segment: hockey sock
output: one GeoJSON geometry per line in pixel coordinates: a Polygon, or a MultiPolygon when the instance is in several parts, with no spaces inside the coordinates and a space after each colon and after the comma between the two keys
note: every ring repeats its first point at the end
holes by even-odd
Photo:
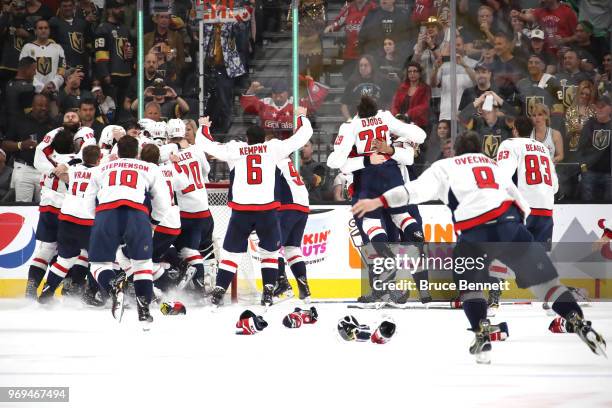
{"type": "Polygon", "coordinates": [[[278,258],[266,258],[262,259],[261,266],[262,281],[264,286],[269,285],[275,286],[278,275],[278,258]]]}
{"type": "MultiPolygon", "coordinates": [[[[216,286],[222,287],[223,289],[227,290],[235,276],[235,272],[231,272],[227,270],[222,267],[220,267],[217,273],[216,280],[216,286]]],[[[223,261],[222,261],[220,265],[223,265],[223,261]]]]}
{"type": "MultiPolygon", "coordinates": [[[[32,265],[31,264],[29,270],[28,275],[28,281],[34,282],[35,286],[35,288],[38,288],[45,274],[46,270],[46,265],[44,269],[38,266],[32,265]]],[[[37,261],[36,259],[33,261],[37,261]]]]}
{"type": "Polygon", "coordinates": [[[203,281],[205,272],[203,263],[197,263],[192,265],[196,270],[192,278],[193,283],[197,280],[203,281]]]}
{"type": "Polygon", "coordinates": [[[576,312],[579,316],[583,316],[582,310],[569,290],[565,286],[561,284],[558,278],[557,278],[550,281],[535,285],[529,288],[537,297],[539,299],[550,304],[553,311],[567,319],[572,312],[576,312]]]}
{"type": "Polygon", "coordinates": [[[72,281],[73,285],[83,285],[85,284],[85,280],[88,272],[88,268],[82,265],[75,264],[70,270],[70,274],[72,281]]]}
{"type": "Polygon", "coordinates": [[[463,306],[464,312],[470,323],[472,330],[477,331],[480,327],[480,321],[487,318],[487,301],[483,298],[473,298],[464,301],[463,306]]]}
{"type": "Polygon", "coordinates": [[[97,276],[97,280],[100,287],[104,290],[107,295],[110,295],[111,287],[111,282],[115,277],[116,276],[114,270],[108,269],[98,272],[97,276]]]}
{"type": "Polygon", "coordinates": [[[136,297],[144,297],[148,304],[151,302],[153,294],[153,281],[150,279],[134,279],[134,288],[136,297]]]}
{"type": "Polygon", "coordinates": [[[286,279],[286,275],[285,262],[283,257],[279,257],[278,260],[278,278],[279,280],[283,278],[284,276],[286,279]]]}
{"type": "Polygon", "coordinates": [[[203,259],[214,259],[215,257],[214,250],[214,246],[212,243],[208,245],[205,244],[199,248],[199,252],[203,259]]]}
{"type": "Polygon", "coordinates": [[[47,278],[46,285],[49,286],[52,291],[55,291],[61,282],[63,281],[64,277],[58,275],[51,270],[48,275],[47,278]]]}
{"type": "Polygon", "coordinates": [[[302,259],[298,262],[293,263],[290,267],[293,274],[296,279],[305,278],[306,276],[306,266],[304,261],[302,259]]]}
{"type": "Polygon", "coordinates": [[[94,293],[95,292],[98,290],[98,285],[96,281],[90,271],[88,271],[87,276],[87,281],[90,291],[91,289],[94,293]]]}
{"type": "Polygon", "coordinates": [[[164,272],[158,279],[154,281],[154,286],[161,290],[163,292],[167,292],[170,286],[171,282],[171,281],[167,273],[164,272]]]}
{"type": "Polygon", "coordinates": [[[551,308],[559,315],[567,319],[568,319],[571,313],[575,312],[581,317],[583,317],[583,313],[581,308],[576,301],[573,295],[566,289],[561,295],[559,295],[552,305],[551,308]]]}

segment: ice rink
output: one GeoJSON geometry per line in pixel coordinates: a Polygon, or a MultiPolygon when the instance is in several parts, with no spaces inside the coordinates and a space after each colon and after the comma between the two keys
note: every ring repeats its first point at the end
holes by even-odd
{"type": "MultiPolygon", "coordinates": [[[[467,350],[472,337],[462,310],[348,310],[345,304],[315,304],[321,317],[316,324],[290,330],[281,325],[282,318],[300,303],[292,300],[274,306],[263,315],[270,326],[255,336],[234,335],[237,318],[245,307],[227,306],[215,312],[209,307],[188,307],[185,316],[163,316],[157,309],[153,310],[155,321],[151,332],[142,332],[134,309],[127,310],[121,325],[112,319],[109,309],[93,310],[77,304],[59,302],[51,309],[19,300],[0,300],[0,386],[70,386],[70,403],[50,406],[95,407],[282,407],[409,407],[612,407],[612,361],[592,354],[575,334],[552,334],[547,330],[552,317],[546,315],[539,304],[502,306],[493,322],[508,321],[511,336],[506,342],[494,342],[491,366],[477,365],[467,350]],[[397,323],[397,332],[389,344],[347,343],[336,338],[337,320],[350,312],[362,323],[375,325],[386,313],[397,323]]],[[[587,318],[592,320],[594,328],[612,342],[612,303],[598,303],[584,309],[587,318]]],[[[0,403],[2,407],[49,406],[44,404],[0,403]]]]}

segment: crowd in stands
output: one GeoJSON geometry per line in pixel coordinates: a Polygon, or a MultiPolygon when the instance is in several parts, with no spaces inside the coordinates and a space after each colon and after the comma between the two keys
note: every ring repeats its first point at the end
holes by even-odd
{"type": "MultiPolygon", "coordinates": [[[[592,0],[576,0],[566,3],[555,0],[457,0],[457,32],[450,33],[450,9],[448,0],[355,0],[342,4],[328,0],[300,0],[299,9],[300,104],[307,106],[317,129],[317,119],[327,114],[338,118],[337,125],[355,115],[355,106],[361,95],[373,96],[381,108],[404,116],[427,131],[429,137],[419,150],[416,173],[437,159],[453,156],[450,119],[457,118],[458,131],[473,130],[481,137],[483,153],[495,159],[500,142],[511,136],[514,118],[525,114],[534,120],[534,137],[548,145],[562,184],[557,198],[575,200],[612,200],[612,177],[610,168],[612,121],[612,55],[610,50],[612,23],[612,3],[592,0]],[[339,39],[333,57],[326,53],[324,38],[339,39]],[[456,85],[457,109],[452,113],[450,93],[453,73],[456,85]],[[450,61],[451,35],[456,42],[456,61],[450,61]],[[331,74],[338,73],[339,83],[332,83],[331,74]],[[327,104],[337,110],[330,113],[327,104]]],[[[139,103],[144,105],[144,117],[155,121],[182,118],[192,133],[200,110],[199,39],[196,4],[190,0],[145,1],[144,54],[144,101],[139,101],[136,71],[136,2],[132,0],[3,0],[0,20],[0,201],[37,202],[39,193],[38,174],[33,165],[33,149],[48,131],[60,125],[64,112],[77,111],[83,126],[91,127],[98,141],[105,126],[112,124],[127,127],[136,120],[139,103]]],[[[221,141],[242,136],[244,129],[232,127],[238,111],[258,122],[268,133],[283,136],[292,132],[293,108],[289,77],[263,84],[252,76],[255,57],[270,43],[264,33],[289,33],[293,23],[286,0],[235,0],[233,18],[204,24],[204,110],[211,117],[213,134],[221,141]]],[[[314,201],[345,201],[347,176],[334,174],[323,164],[334,134],[329,140],[316,140],[302,151],[301,171],[314,201]]],[[[220,11],[227,2],[214,0],[209,7],[220,11]]]]}

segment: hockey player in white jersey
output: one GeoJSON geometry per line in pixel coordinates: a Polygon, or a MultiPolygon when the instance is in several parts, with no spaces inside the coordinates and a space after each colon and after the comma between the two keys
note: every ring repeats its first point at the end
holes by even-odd
{"type": "MultiPolygon", "coordinates": [[[[217,261],[215,256],[213,240],[214,224],[212,217],[210,220],[213,224],[211,228],[203,228],[198,250],[204,267],[204,294],[210,293],[209,287],[213,284],[212,279],[217,266],[217,261]]],[[[187,147],[192,148],[201,158],[202,171],[201,176],[201,181],[207,184],[209,180],[210,166],[204,153],[202,140],[193,138],[193,144],[187,147]]],[[[190,143],[186,138],[186,125],[181,119],[169,119],[167,126],[168,138],[178,138],[183,139],[190,143]]],[[[193,274],[197,271],[188,261],[185,272],[181,279],[180,287],[191,286],[195,288],[202,288],[202,282],[199,272],[194,281],[193,274]]]]}
{"type": "Polygon", "coordinates": [[[92,274],[99,284],[104,294],[113,296],[113,316],[120,320],[121,307],[118,296],[121,292],[121,282],[115,282],[115,274],[113,267],[117,250],[122,242],[126,244],[132,265],[139,321],[149,323],[153,321],[149,308],[153,293],[152,274],[152,224],[158,224],[170,207],[170,199],[166,183],[157,165],[136,159],[139,149],[138,141],[134,138],[125,136],[117,143],[119,159],[100,166],[93,170],[90,183],[86,191],[86,197],[91,203],[97,202],[94,226],[91,232],[89,255],[92,274]],[[151,215],[145,201],[148,196],[151,201],[151,215]]]}
{"type": "Polygon", "coordinates": [[[261,258],[261,269],[264,288],[261,301],[262,305],[271,305],[273,301],[273,291],[278,271],[278,257],[280,242],[279,230],[277,226],[277,210],[280,204],[275,198],[275,189],[277,164],[292,152],[302,147],[312,137],[312,127],[306,116],[306,109],[301,106],[298,110],[297,128],[294,135],[285,140],[274,139],[266,142],[264,130],[256,125],[247,129],[247,142],[232,141],[225,144],[215,143],[209,133],[209,123],[207,118],[202,117],[196,138],[201,138],[204,142],[203,147],[206,152],[220,160],[227,162],[230,169],[230,186],[228,200],[228,206],[233,210],[224,240],[216,281],[211,300],[214,305],[221,306],[226,291],[233,279],[238,268],[238,263],[247,248],[248,237],[254,229],[259,237],[259,251],[261,258]]]}
{"type": "MultiPolygon", "coordinates": [[[[208,294],[212,291],[212,287],[205,287],[205,282],[210,282],[211,262],[215,262],[208,256],[205,260],[199,250],[203,237],[212,237],[214,223],[208,204],[208,195],[205,184],[210,168],[202,145],[190,145],[180,150],[177,155],[179,160],[173,165],[188,177],[189,183],[186,187],[175,191],[178,205],[180,209],[181,227],[181,232],[174,245],[181,260],[185,262],[188,266],[178,288],[182,289],[188,286],[193,287],[202,294],[208,294]]],[[[181,138],[182,142],[187,143],[185,139],[181,138]]]]}
{"type": "Polygon", "coordinates": [[[487,304],[482,290],[477,286],[467,286],[487,282],[489,273],[488,266],[492,260],[498,259],[515,271],[517,285],[521,288],[529,288],[539,299],[550,302],[554,311],[568,321],[580,337],[594,353],[604,355],[606,344],[602,336],[593,330],[590,322],[585,320],[581,309],[568,289],[560,283],[557,271],[541,245],[534,243],[533,238],[523,223],[523,218],[529,214],[529,206],[516,187],[495,162],[481,153],[478,135],[472,131],[458,137],[455,146],[456,157],[440,160],[434,163],[416,180],[407,185],[394,188],[377,198],[361,200],[353,207],[353,212],[357,217],[382,206],[395,207],[407,204],[415,204],[438,199],[443,201],[452,212],[456,230],[459,234],[454,252],[455,261],[471,259],[471,266],[462,263],[463,274],[454,267],[454,280],[460,288],[464,285],[460,292],[463,308],[476,338],[469,349],[479,363],[490,363],[489,353],[491,349],[490,334],[500,328],[487,321],[487,304]]]}
{"type": "MultiPolygon", "coordinates": [[[[37,145],[34,160],[34,167],[42,173],[45,173],[56,170],[58,164],[52,159],[53,151],[51,145],[56,134],[61,130],[69,130],[74,136],[75,152],[78,153],[83,146],[96,144],[96,140],[92,128],[81,126],[80,118],[76,112],[69,111],[64,114],[62,127],[57,128],[51,131],[44,137],[42,142],[37,145]]],[[[60,171],[66,172],[67,167],[60,171]]]]}
{"type": "MultiPolygon", "coordinates": [[[[181,221],[180,208],[177,202],[176,192],[181,191],[189,187],[191,183],[186,174],[182,171],[180,166],[176,166],[173,161],[168,161],[158,165],[161,173],[164,178],[170,200],[170,206],[154,229],[153,240],[153,252],[152,256],[153,266],[153,273],[152,278],[156,287],[164,292],[168,291],[170,282],[166,273],[162,259],[169,249],[175,242],[181,233],[181,221]]],[[[159,148],[155,145],[150,144],[143,146],[141,152],[141,160],[151,163],[158,164],[160,159],[159,148]]]]}
{"type": "MultiPolygon", "coordinates": [[[[58,226],[57,239],[57,251],[58,255],[56,261],[51,265],[46,282],[38,299],[40,303],[46,303],[51,300],[56,289],[64,280],[71,269],[77,265],[84,268],[78,281],[84,285],[88,268],[87,250],[89,246],[89,240],[91,228],[94,222],[94,204],[85,199],[85,192],[89,184],[93,168],[100,163],[100,148],[94,144],[84,147],[82,154],[82,160],[78,159],[71,162],[67,174],[61,176],[62,180],[68,183],[67,192],[62,203],[58,226]]],[[[76,281],[73,271],[73,283],[76,281]]]]}
{"type": "MultiPolygon", "coordinates": [[[[354,187],[353,202],[361,198],[373,198],[394,187],[403,185],[404,181],[398,164],[407,165],[413,164],[414,154],[412,147],[391,147],[393,143],[392,134],[405,142],[420,144],[425,140],[426,133],[416,125],[405,123],[395,118],[390,112],[378,110],[376,103],[369,97],[363,95],[357,108],[358,115],[351,121],[342,125],[336,138],[333,151],[328,158],[327,163],[330,168],[338,168],[344,173],[352,172],[354,177],[353,189],[354,187]],[[390,151],[383,155],[378,154],[378,145],[389,147],[390,151]]],[[[383,227],[382,213],[379,209],[363,217],[361,226],[364,242],[370,242],[374,250],[381,256],[388,251],[389,236],[383,227]]],[[[389,214],[392,221],[405,237],[414,237],[414,218],[408,213],[406,208],[389,209],[389,214]]],[[[371,293],[361,296],[357,301],[364,302],[382,301],[387,294],[392,300],[397,303],[405,303],[409,295],[408,291],[380,291],[373,289],[371,293]]],[[[423,298],[428,301],[426,293],[423,298]]],[[[388,279],[394,279],[392,274],[388,279]]]]}
{"type": "MultiPolygon", "coordinates": [[[[30,264],[25,296],[29,298],[35,298],[37,290],[47,270],[48,265],[57,252],[58,217],[67,190],[66,185],[54,172],[55,167],[50,170],[41,173],[41,199],[39,209],[40,214],[36,230],[37,247],[30,264]]],[[[73,150],[73,134],[63,129],[55,133],[54,138],[49,146],[53,153],[48,156],[52,162],[60,165],[69,161],[74,157],[73,150]]]]}
{"type": "MultiPolygon", "coordinates": [[[[308,191],[301,177],[292,160],[288,157],[278,163],[278,177],[276,183],[277,196],[280,203],[278,210],[278,216],[281,241],[281,245],[284,249],[284,265],[288,265],[294,276],[298,286],[299,298],[303,300],[309,300],[311,294],[307,279],[306,265],[302,256],[302,241],[310,210],[308,191]]],[[[279,265],[279,275],[273,296],[277,297],[284,293],[293,293],[283,268],[279,265]]],[[[283,258],[278,260],[282,262],[283,258]]]]}
{"type": "Polygon", "coordinates": [[[553,215],[554,195],[557,191],[559,186],[554,164],[551,160],[548,148],[542,143],[530,138],[533,125],[530,119],[524,116],[516,119],[514,125],[513,138],[503,141],[498,150],[497,163],[499,168],[514,181],[522,195],[530,206],[531,211],[527,221],[527,228],[531,233],[536,241],[544,243],[546,248],[550,252],[553,229],[553,215]]]}

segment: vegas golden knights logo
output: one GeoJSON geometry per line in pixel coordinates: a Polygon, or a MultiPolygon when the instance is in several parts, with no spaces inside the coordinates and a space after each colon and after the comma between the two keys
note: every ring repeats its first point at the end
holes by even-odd
{"type": "Polygon", "coordinates": [[[41,75],[45,76],[51,73],[52,67],[52,61],[51,57],[38,57],[37,60],[37,70],[41,75]]]}
{"type": "Polygon", "coordinates": [[[607,148],[610,144],[611,134],[610,130],[601,129],[593,131],[593,138],[592,143],[595,148],[599,150],[603,150],[607,148]]]}
{"type": "Polygon", "coordinates": [[[14,46],[17,51],[21,51],[25,43],[24,39],[20,37],[15,36],[14,39],[14,46]]]}
{"type": "Polygon", "coordinates": [[[490,158],[496,158],[498,149],[501,141],[501,136],[499,135],[487,134],[489,135],[484,135],[482,150],[483,154],[484,154],[490,158]]]}
{"type": "Polygon", "coordinates": [[[563,103],[566,108],[572,106],[575,96],[576,96],[577,86],[573,85],[569,85],[571,86],[563,86],[562,90],[563,94],[563,103]]]}
{"type": "Polygon", "coordinates": [[[70,44],[72,49],[76,52],[82,54],[84,51],[84,41],[83,34],[78,32],[70,32],[69,34],[70,44]]]}
{"type": "Polygon", "coordinates": [[[125,49],[127,41],[127,38],[121,37],[117,37],[119,38],[115,38],[116,50],[117,54],[120,58],[125,60],[126,59],[125,54],[125,49]]]}
{"type": "Polygon", "coordinates": [[[533,111],[535,107],[536,104],[544,104],[544,97],[542,96],[528,96],[526,99],[527,115],[530,117],[534,116],[533,115],[533,111]]]}

